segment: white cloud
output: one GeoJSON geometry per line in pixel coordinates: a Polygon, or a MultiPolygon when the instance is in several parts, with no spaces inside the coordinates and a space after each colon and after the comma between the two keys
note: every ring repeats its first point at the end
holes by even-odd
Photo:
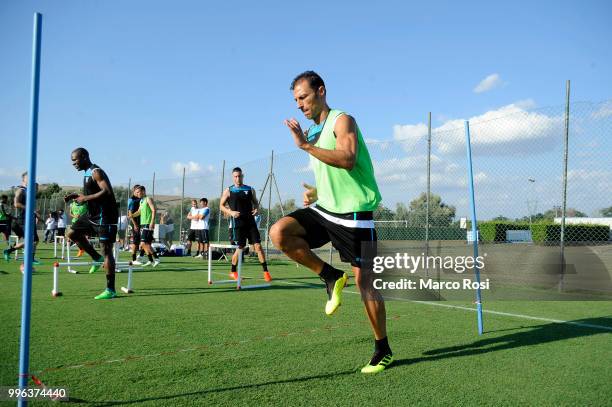
{"type": "Polygon", "coordinates": [[[502,82],[498,73],[494,73],[481,80],[479,84],[472,91],[476,93],[481,93],[489,91],[499,86],[502,82]]]}
{"type": "Polygon", "coordinates": [[[605,102],[601,107],[601,108],[596,111],[592,113],[592,118],[596,119],[600,119],[612,116],[612,101],[608,101],[610,102],[605,102]]]}
{"type": "Polygon", "coordinates": [[[182,176],[183,168],[185,169],[185,174],[187,175],[210,174],[214,173],[214,166],[210,165],[204,167],[200,164],[193,161],[186,162],[188,163],[176,162],[172,163],[171,167],[173,172],[177,175],[182,176]]]}
{"type": "Polygon", "coordinates": [[[414,147],[418,144],[420,140],[426,137],[428,133],[428,128],[426,124],[421,123],[414,125],[393,125],[393,139],[402,142],[403,146],[406,151],[412,151],[414,147]]]}
{"type": "MultiPolygon", "coordinates": [[[[516,102],[469,118],[470,125],[472,146],[479,155],[526,153],[548,151],[555,148],[554,138],[562,135],[563,116],[549,116],[543,113],[528,111],[536,105],[531,99],[516,102]]],[[[432,129],[432,143],[437,149],[440,154],[452,154],[463,153],[465,149],[465,142],[464,119],[447,120],[440,126],[432,129]]],[[[427,132],[427,126],[422,123],[414,125],[393,125],[393,139],[400,141],[404,150],[410,153],[414,153],[415,148],[420,145],[425,148],[425,140],[427,132]]]]}
{"type": "Polygon", "coordinates": [[[298,167],[293,169],[293,172],[298,173],[311,173],[313,170],[313,168],[310,161],[309,161],[308,165],[302,167],[298,167]]]}

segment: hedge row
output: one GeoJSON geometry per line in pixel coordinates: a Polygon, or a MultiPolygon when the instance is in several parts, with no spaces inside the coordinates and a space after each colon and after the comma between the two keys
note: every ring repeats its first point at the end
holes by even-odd
{"type": "MultiPolygon", "coordinates": [[[[506,242],[506,230],[531,230],[532,238],[534,242],[544,243],[551,242],[559,242],[561,238],[561,225],[549,223],[538,223],[530,225],[522,223],[494,222],[484,222],[479,224],[480,236],[481,240],[485,242],[506,242]]],[[[607,242],[610,238],[610,228],[605,225],[575,224],[566,225],[564,238],[565,242],[607,242]]]]}

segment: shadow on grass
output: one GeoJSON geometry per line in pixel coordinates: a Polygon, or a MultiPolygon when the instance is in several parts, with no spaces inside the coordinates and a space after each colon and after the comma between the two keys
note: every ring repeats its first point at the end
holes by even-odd
{"type": "Polygon", "coordinates": [[[544,344],[552,342],[601,334],[612,334],[612,317],[601,317],[597,318],[588,318],[570,321],[573,324],[563,323],[553,323],[526,328],[522,331],[489,338],[480,339],[471,343],[449,347],[433,349],[423,352],[423,357],[404,359],[400,359],[392,363],[392,367],[446,359],[456,357],[471,356],[504,350],[544,344]]]}
{"type": "Polygon", "coordinates": [[[156,402],[160,405],[163,400],[167,400],[178,399],[184,397],[203,396],[210,394],[220,393],[248,389],[257,389],[266,386],[299,382],[305,382],[311,380],[334,378],[341,376],[354,375],[357,370],[347,370],[345,371],[337,372],[311,376],[303,376],[289,379],[275,380],[259,383],[248,384],[237,386],[231,386],[183,393],[154,397],[131,400],[105,401],[103,402],[74,399],[74,402],[85,403],[97,406],[112,406],[148,402],[156,402]]]}

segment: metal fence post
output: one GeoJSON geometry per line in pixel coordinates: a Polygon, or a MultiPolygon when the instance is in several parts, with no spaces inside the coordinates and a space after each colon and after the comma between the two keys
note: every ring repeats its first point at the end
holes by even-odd
{"type": "MultiPolygon", "coordinates": [[[[217,239],[217,243],[221,242],[220,241],[220,237],[221,223],[222,214],[220,202],[219,203],[218,222],[217,239]]],[[[222,164],[221,185],[221,193],[220,197],[223,195],[224,187],[225,163],[224,159],[222,164]]]]}
{"type": "MultiPolygon", "coordinates": [[[[430,200],[431,190],[430,186],[431,178],[430,180],[431,170],[431,111],[428,114],[428,142],[427,165],[427,186],[426,209],[426,216],[425,239],[425,249],[426,259],[429,255],[429,245],[430,215],[430,200]]],[[[429,269],[426,265],[426,274],[428,277],[429,269]]]]}
{"type": "Polygon", "coordinates": [[[564,251],[566,211],[567,197],[567,169],[568,165],[569,131],[570,98],[570,80],[567,80],[566,85],[566,97],[565,120],[564,145],[563,166],[562,205],[560,240],[560,258],[561,264],[560,269],[561,272],[559,284],[559,291],[563,291],[565,267],[564,251]]]}
{"type": "Polygon", "coordinates": [[[182,244],[183,231],[184,201],[185,176],[185,172],[186,170],[184,166],[182,174],[182,190],[181,195],[180,210],[180,214],[179,235],[179,242],[181,242],[182,244]]]}
{"type": "MultiPolygon", "coordinates": [[[[272,185],[274,154],[274,150],[272,150],[271,155],[270,165],[270,169],[268,178],[270,182],[269,181],[268,202],[268,213],[266,225],[266,239],[265,254],[266,260],[268,260],[269,238],[269,229],[270,225],[271,207],[272,185]]],[[[281,204],[281,210],[282,208],[282,202],[281,204]]]]}

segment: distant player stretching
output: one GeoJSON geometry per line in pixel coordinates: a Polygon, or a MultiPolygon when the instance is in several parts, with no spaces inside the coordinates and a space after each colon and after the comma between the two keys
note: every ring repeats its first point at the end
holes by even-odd
{"type": "Polygon", "coordinates": [[[375,336],[375,351],[369,363],[362,369],[361,373],[377,373],[383,371],[393,360],[386,333],[386,314],[384,300],[366,281],[366,277],[362,272],[362,242],[376,242],[376,235],[373,219],[373,213],[382,199],[374,175],[373,165],[362,135],[354,119],[340,110],[330,109],[326,101],[326,87],[321,77],[316,72],[308,71],[299,75],[293,80],[291,87],[297,106],[314,124],[304,133],[296,119],[284,120],[297,146],[310,154],[310,160],[315,176],[316,186],[305,185],[304,204],[306,208],[298,210],[280,219],[270,230],[270,236],[275,246],[292,259],[314,271],[326,284],[328,295],[325,311],[328,315],[333,314],[341,304],[341,295],[349,275],[324,262],[310,250],[331,242],[339,252],[343,262],[350,262],[356,283],[362,294],[366,311],[375,336]]]}

